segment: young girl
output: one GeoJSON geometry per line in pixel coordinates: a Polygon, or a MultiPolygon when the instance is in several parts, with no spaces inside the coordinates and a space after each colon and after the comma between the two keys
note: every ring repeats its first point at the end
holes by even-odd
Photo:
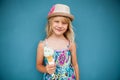
{"type": "Polygon", "coordinates": [[[37,57],[36,66],[39,71],[44,73],[43,78],[43,80],[79,80],[79,70],[77,61],[76,52],[76,46],[74,40],[74,34],[71,23],[74,18],[73,15],[70,14],[70,9],[67,5],[61,4],[57,4],[53,6],[48,14],[48,23],[46,28],[46,32],[47,34],[46,39],[42,41],[38,44],[37,53],[37,57]]]}

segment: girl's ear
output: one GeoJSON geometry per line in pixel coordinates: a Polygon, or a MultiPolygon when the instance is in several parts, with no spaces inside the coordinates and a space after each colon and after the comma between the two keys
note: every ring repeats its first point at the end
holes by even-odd
{"type": "Polygon", "coordinates": [[[47,22],[48,26],[50,26],[50,21],[47,22]]]}
{"type": "Polygon", "coordinates": [[[54,20],[51,19],[49,20],[48,21],[48,25],[51,26],[52,25],[52,21],[54,20]]]}

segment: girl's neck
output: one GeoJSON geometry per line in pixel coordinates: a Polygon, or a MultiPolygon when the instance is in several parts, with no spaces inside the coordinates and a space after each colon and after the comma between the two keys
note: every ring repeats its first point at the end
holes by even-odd
{"type": "Polygon", "coordinates": [[[63,36],[65,35],[58,35],[52,34],[49,38],[57,40],[62,40],[60,39],[64,40],[67,39],[63,36]]]}
{"type": "Polygon", "coordinates": [[[46,39],[47,45],[49,47],[55,50],[59,50],[66,49],[67,45],[68,47],[69,42],[68,41],[64,36],[65,35],[57,36],[53,34],[51,36],[46,39]]]}

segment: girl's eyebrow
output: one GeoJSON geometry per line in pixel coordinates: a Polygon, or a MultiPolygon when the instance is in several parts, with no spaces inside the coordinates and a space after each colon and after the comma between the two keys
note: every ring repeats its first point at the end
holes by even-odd
{"type": "Polygon", "coordinates": [[[56,21],[60,21],[58,20],[53,20],[56,21]]]}

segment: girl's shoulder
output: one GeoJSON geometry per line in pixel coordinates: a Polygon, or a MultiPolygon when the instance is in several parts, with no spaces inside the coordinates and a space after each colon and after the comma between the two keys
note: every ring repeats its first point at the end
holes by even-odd
{"type": "Polygon", "coordinates": [[[39,47],[43,48],[45,45],[45,40],[40,40],[38,44],[38,48],[39,47]]]}
{"type": "Polygon", "coordinates": [[[76,48],[76,43],[75,42],[71,42],[70,40],[70,49],[71,51],[76,48]]]}

